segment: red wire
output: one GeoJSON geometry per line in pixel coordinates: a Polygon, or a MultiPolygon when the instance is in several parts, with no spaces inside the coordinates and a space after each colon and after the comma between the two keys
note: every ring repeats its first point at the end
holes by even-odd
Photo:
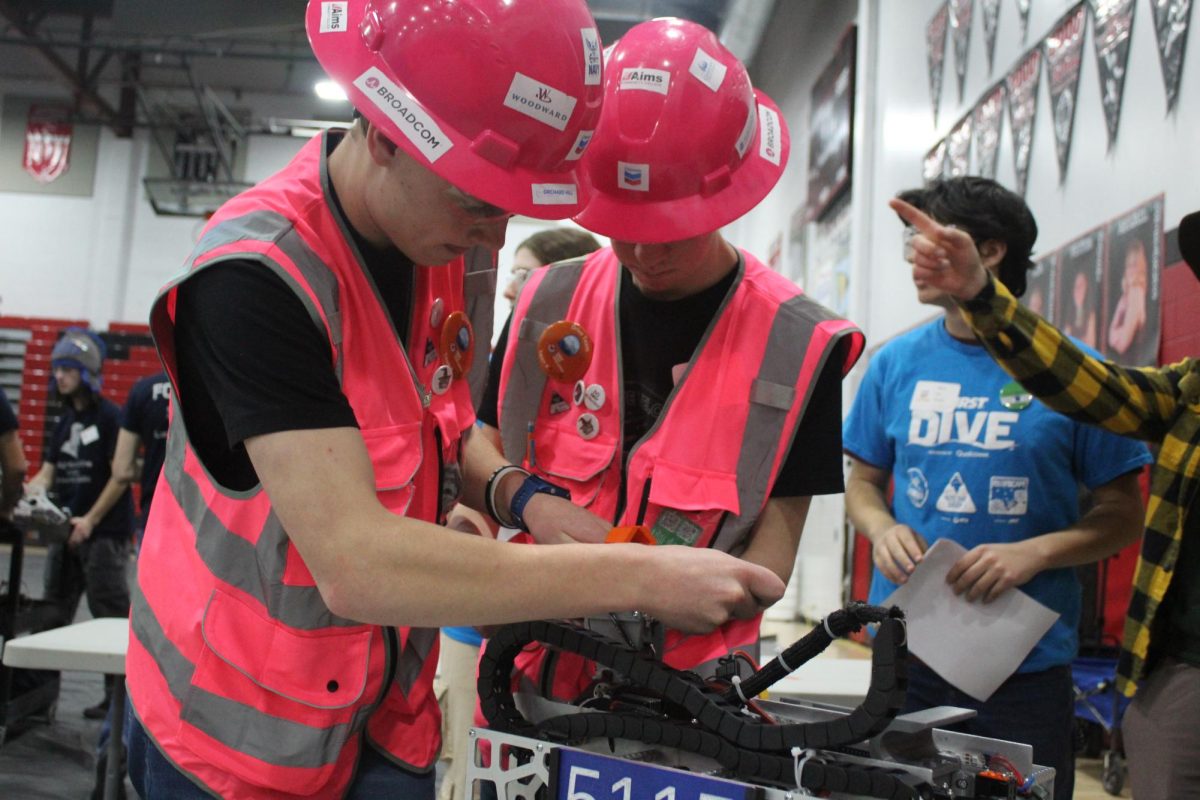
{"type": "Polygon", "coordinates": [[[1024,784],[1024,780],[1020,772],[1011,761],[1004,756],[999,754],[993,754],[986,757],[989,763],[995,761],[1011,773],[1019,787],[1024,784]]]}

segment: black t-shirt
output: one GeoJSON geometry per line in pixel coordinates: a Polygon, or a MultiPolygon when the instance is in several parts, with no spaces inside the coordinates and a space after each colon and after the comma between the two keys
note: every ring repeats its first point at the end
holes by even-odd
{"type": "MultiPolygon", "coordinates": [[[[179,374],[179,401],[192,445],[212,475],[228,489],[250,490],[258,481],[243,444],[248,437],[282,431],[357,426],[357,421],[334,372],[329,338],[314,323],[305,305],[278,275],[258,262],[229,261],[206,267],[179,287],[175,336],[179,374]]],[[[403,341],[406,337],[412,297],[413,263],[395,248],[377,249],[354,232],[354,243],[403,341]]],[[[343,215],[334,195],[335,214],[343,215]]]]}
{"type": "MultiPolygon", "coordinates": [[[[119,428],[119,408],[107,399],[96,398],[80,412],[68,401],[51,436],[44,455],[45,462],[55,465],[54,480],[51,489],[55,502],[75,516],[83,515],[90,510],[111,476],[111,464],[119,428]]],[[[133,511],[131,494],[126,490],[96,527],[93,534],[99,536],[128,537],[132,530],[133,511]]]]}
{"type": "MultiPolygon", "coordinates": [[[[688,363],[736,277],[736,270],[707,290],[680,300],[665,301],[648,298],[635,287],[627,270],[622,270],[620,293],[620,325],[625,409],[623,455],[648,432],[662,411],[674,385],[673,367],[688,363]]],[[[817,382],[786,459],[770,495],[779,498],[841,493],[844,489],[841,453],[841,366],[844,356],[844,345],[840,345],[828,361],[817,382]]],[[[500,371],[510,332],[506,323],[489,365],[489,382],[477,418],[494,427],[498,427],[498,400],[500,371]]]]}
{"type": "Polygon", "coordinates": [[[18,420],[10,403],[2,388],[0,388],[0,435],[6,434],[12,431],[18,430],[18,420]]]}
{"type": "Polygon", "coordinates": [[[170,383],[164,371],[141,379],[132,387],[121,412],[120,426],[124,429],[138,435],[144,449],[143,467],[141,479],[141,505],[143,512],[149,508],[165,456],[170,390],[170,383]]]}

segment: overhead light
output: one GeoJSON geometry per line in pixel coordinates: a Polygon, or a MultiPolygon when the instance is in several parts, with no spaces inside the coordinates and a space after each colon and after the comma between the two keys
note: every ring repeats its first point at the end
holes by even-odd
{"type": "Polygon", "coordinates": [[[314,90],[316,94],[320,99],[328,101],[347,101],[348,98],[345,92],[336,82],[329,80],[323,80],[318,82],[314,86],[314,90]]]}

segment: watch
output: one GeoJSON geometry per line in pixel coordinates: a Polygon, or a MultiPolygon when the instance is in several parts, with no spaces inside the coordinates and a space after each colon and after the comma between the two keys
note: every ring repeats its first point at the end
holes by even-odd
{"type": "Polygon", "coordinates": [[[530,499],[536,494],[547,494],[569,500],[571,497],[568,489],[551,483],[533,474],[529,474],[511,498],[509,513],[518,529],[528,531],[528,527],[523,516],[523,512],[530,499]]]}

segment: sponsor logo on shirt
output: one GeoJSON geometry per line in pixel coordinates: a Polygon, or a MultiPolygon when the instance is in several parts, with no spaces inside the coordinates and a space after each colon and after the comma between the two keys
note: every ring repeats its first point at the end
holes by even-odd
{"type": "Polygon", "coordinates": [[[959,472],[955,472],[944,488],[935,506],[937,510],[948,513],[968,514],[975,513],[976,507],[964,480],[959,472]]]}
{"type": "Polygon", "coordinates": [[[433,118],[402,89],[377,68],[371,66],[354,81],[354,85],[396,125],[402,133],[429,162],[434,162],[452,148],[453,143],[440,128],[433,118]]]}
{"type": "Polygon", "coordinates": [[[951,443],[967,446],[982,451],[1010,450],[1016,446],[1011,429],[1020,419],[1019,413],[1005,410],[989,410],[990,397],[960,397],[961,384],[931,381],[917,381],[910,402],[910,419],[908,444],[932,448],[951,443]]]}
{"type": "Polygon", "coordinates": [[[1022,477],[992,476],[989,483],[988,513],[996,515],[1025,515],[1028,511],[1028,501],[1029,477],[1022,477]]]}

